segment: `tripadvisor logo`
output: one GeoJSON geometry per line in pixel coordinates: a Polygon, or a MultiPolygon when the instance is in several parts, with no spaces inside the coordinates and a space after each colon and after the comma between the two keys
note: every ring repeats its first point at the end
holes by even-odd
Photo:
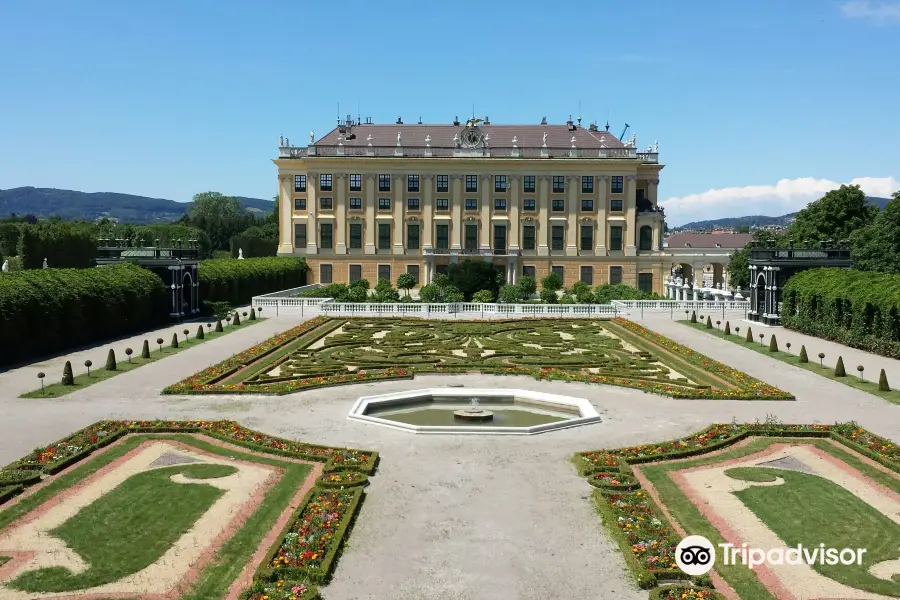
{"type": "MultiPolygon", "coordinates": [[[[742,565],[752,569],[765,564],[776,565],[853,565],[861,565],[866,549],[858,548],[845,548],[841,549],[826,547],[823,543],[816,547],[806,547],[801,544],[790,548],[774,548],[767,551],[759,548],[751,548],[745,543],[739,547],[729,543],[723,543],[718,545],[721,550],[722,564],[727,565],[742,565]]],[[[685,573],[691,576],[699,576],[707,573],[713,568],[716,556],[715,547],[708,539],[702,536],[693,535],[685,538],[676,546],[675,559],[677,566],[685,573]]]]}

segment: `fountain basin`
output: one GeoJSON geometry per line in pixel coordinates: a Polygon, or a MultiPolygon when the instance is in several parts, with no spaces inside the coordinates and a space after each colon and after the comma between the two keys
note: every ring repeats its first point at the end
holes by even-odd
{"type": "Polygon", "coordinates": [[[358,398],[348,416],[349,419],[419,434],[462,434],[529,435],[600,422],[601,418],[589,401],[583,398],[516,389],[427,388],[358,398]],[[470,402],[477,397],[477,403],[470,402]]]}

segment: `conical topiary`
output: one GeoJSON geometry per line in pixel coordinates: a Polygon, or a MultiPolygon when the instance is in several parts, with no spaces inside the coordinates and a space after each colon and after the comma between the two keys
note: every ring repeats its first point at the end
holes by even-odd
{"type": "Polygon", "coordinates": [[[107,357],[105,369],[109,371],[113,371],[117,370],[117,365],[114,351],[111,347],[107,357]]]}
{"type": "Polygon", "coordinates": [[[747,330],[746,334],[746,338],[745,338],[747,342],[753,342],[753,339],[752,328],[748,327],[747,330]]]}
{"type": "Polygon", "coordinates": [[[834,374],[835,377],[842,377],[846,376],[844,364],[841,356],[839,356],[835,369],[834,374]]]}
{"type": "Polygon", "coordinates": [[[770,337],[769,350],[769,352],[776,352],[778,351],[778,347],[776,337],[774,334],[770,337]]]}
{"type": "Polygon", "coordinates": [[[807,352],[805,348],[805,345],[802,345],[801,348],[799,355],[799,362],[802,363],[808,363],[808,359],[807,352]]]}
{"type": "Polygon", "coordinates": [[[724,333],[726,336],[731,335],[730,324],[730,322],[726,321],[725,330],[724,328],[724,333]]]}
{"type": "Polygon", "coordinates": [[[233,316],[233,320],[232,324],[233,326],[240,325],[241,323],[239,313],[238,311],[235,311],[233,316]]]}
{"type": "Polygon", "coordinates": [[[692,323],[697,323],[697,318],[696,311],[692,311],[690,319],[691,324],[692,323]]]}
{"type": "Polygon", "coordinates": [[[149,359],[151,357],[150,354],[149,344],[148,340],[144,340],[143,343],[141,354],[141,358],[145,359],[149,359]]]}
{"type": "Polygon", "coordinates": [[[172,341],[171,344],[172,348],[178,348],[178,342],[177,333],[173,333],[172,341]]]}
{"type": "Polygon", "coordinates": [[[712,328],[712,324],[711,317],[707,316],[706,325],[707,330],[712,328]]]}
{"type": "Polygon", "coordinates": [[[251,308],[249,318],[251,321],[258,319],[257,318],[255,310],[252,306],[251,308]]]}
{"type": "Polygon", "coordinates": [[[214,331],[219,333],[223,332],[223,328],[221,320],[217,320],[215,328],[214,331]]]}
{"type": "Polygon", "coordinates": [[[71,362],[67,360],[64,366],[63,374],[61,382],[63,386],[69,386],[74,385],[74,379],[71,362]]]}
{"type": "Polygon", "coordinates": [[[881,368],[878,385],[879,391],[892,391],[888,383],[885,370],[881,368]]]}
{"type": "Polygon", "coordinates": [[[195,340],[199,340],[205,338],[204,330],[202,325],[199,325],[198,328],[197,332],[195,335],[195,340]]]}

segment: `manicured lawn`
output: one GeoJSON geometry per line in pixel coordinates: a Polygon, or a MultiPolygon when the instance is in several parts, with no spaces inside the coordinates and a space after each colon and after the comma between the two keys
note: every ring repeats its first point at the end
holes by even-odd
{"type": "MultiPolygon", "coordinates": [[[[717,545],[726,542],[717,529],[705,518],[692,501],[685,496],[669,475],[671,471],[718,463],[734,458],[740,458],[763,450],[773,443],[807,443],[813,445],[859,471],[877,483],[900,493],[900,479],[871,466],[825,440],[801,440],[797,438],[756,438],[743,447],[730,450],[718,455],[698,458],[691,461],[651,463],[640,466],[641,471],[654,486],[672,517],[691,535],[702,535],[717,545]]],[[[755,572],[741,565],[724,565],[718,559],[715,569],[739,595],[742,600],[777,600],[756,577],[755,572]]],[[[818,519],[814,522],[810,520],[808,514],[816,508],[805,509],[803,504],[795,508],[803,513],[789,526],[807,536],[802,541],[805,545],[819,533],[818,519]]],[[[878,540],[865,540],[857,537],[851,539],[850,547],[864,547],[867,542],[879,546],[878,540]]],[[[841,518],[852,525],[855,516],[845,512],[841,518]]],[[[776,496],[783,486],[776,488],[755,488],[772,490],[776,496]]],[[[824,538],[809,546],[818,546],[819,542],[831,543],[824,538]]],[[[777,470],[777,476],[784,476],[783,470],[777,470]]],[[[844,527],[844,523],[838,523],[834,527],[844,527]]],[[[785,540],[788,545],[798,543],[785,540]]]]}
{"type": "Polygon", "coordinates": [[[20,398],[54,398],[63,396],[118,375],[175,354],[205,342],[258,323],[260,319],[242,321],[238,326],[224,325],[223,333],[217,333],[211,328],[207,329],[204,324],[204,339],[194,339],[198,323],[193,323],[185,326],[173,325],[171,333],[146,338],[150,345],[150,359],[140,358],[141,345],[131,348],[134,350],[130,362],[124,352],[124,348],[116,348],[117,369],[113,371],[105,370],[106,358],[109,348],[98,349],[96,358],[88,376],[86,367],[82,364],[72,364],[73,370],[76,374],[73,386],[65,386],[60,383],[61,373],[47,373],[43,390],[39,388],[21,395],[20,398]],[[171,347],[171,335],[174,331],[178,333],[179,346],[175,348],[171,347]],[[164,341],[161,350],[156,341],[156,337],[162,337],[164,341]],[[186,340],[181,330],[188,329],[190,333],[186,340]]]}
{"type": "Polygon", "coordinates": [[[714,336],[718,337],[791,365],[798,367],[879,397],[895,404],[900,404],[900,389],[894,387],[900,385],[900,381],[889,381],[892,387],[891,391],[879,391],[878,386],[879,369],[864,370],[864,378],[860,378],[856,369],[856,365],[845,361],[846,376],[837,378],[834,374],[834,367],[821,366],[818,357],[819,349],[806,347],[809,362],[805,363],[800,362],[799,357],[800,347],[792,345],[790,353],[786,351],[785,343],[790,341],[790,331],[784,330],[784,339],[778,339],[779,352],[769,352],[768,343],[762,344],[756,341],[748,343],[745,338],[747,324],[741,325],[741,334],[736,334],[732,327],[732,334],[727,337],[724,333],[724,323],[719,328],[707,329],[704,323],[692,323],[683,319],[680,323],[714,336]]]}
{"type": "MultiPolygon", "coordinates": [[[[826,548],[857,548],[866,549],[861,565],[842,565],[815,564],[811,567],[820,574],[853,588],[900,598],[900,582],[885,581],[868,573],[869,568],[881,562],[900,558],[900,550],[897,543],[900,538],[900,526],[846,489],[817,475],[780,469],[752,468],[747,470],[760,471],[772,478],[781,477],[785,483],[777,486],[754,486],[735,492],[736,496],[774,533],[789,547],[802,546],[812,549],[824,543],[826,548]]],[[[738,472],[729,475],[742,480],[746,479],[746,473],[738,472]]]]}
{"type": "MultiPolygon", "coordinates": [[[[174,472],[184,472],[189,478],[218,477],[225,475],[234,468],[224,465],[181,465],[136,475],[62,525],[55,534],[65,539],[90,565],[88,571],[76,577],[60,569],[45,569],[20,575],[17,584],[30,581],[36,586],[53,576],[61,586],[65,581],[80,588],[97,584],[81,579],[92,572],[94,577],[112,577],[111,570],[120,573],[112,579],[121,578],[126,560],[131,564],[130,569],[156,555],[150,563],[165,551],[177,537],[173,532],[188,521],[192,524],[212,503],[205,488],[222,492],[213,486],[173,484],[164,485],[169,501],[165,503],[157,480],[148,488],[152,475],[165,471],[168,477],[174,472]],[[180,495],[168,490],[171,485],[182,489],[180,495]],[[167,538],[165,543],[150,538],[154,536],[167,538]],[[88,543],[94,543],[97,548],[85,548],[88,543]],[[205,471],[191,471],[202,466],[205,471]],[[187,517],[178,516],[182,512],[189,513],[187,517]],[[131,496],[131,506],[125,501],[131,496]]],[[[170,435],[131,435],[115,447],[94,458],[90,458],[72,470],[18,503],[0,512],[0,528],[6,526],[55,495],[71,487],[149,439],[172,439],[220,456],[280,467],[284,475],[267,494],[263,502],[240,529],[218,550],[215,560],[207,565],[196,582],[180,596],[179,600],[201,600],[224,597],[235,579],[244,568],[308,475],[311,466],[243,453],[233,448],[223,448],[188,436],[170,435]]]]}

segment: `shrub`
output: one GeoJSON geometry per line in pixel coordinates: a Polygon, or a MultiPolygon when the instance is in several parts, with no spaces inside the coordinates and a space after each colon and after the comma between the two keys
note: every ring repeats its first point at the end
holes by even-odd
{"type": "Polygon", "coordinates": [[[64,366],[63,373],[61,381],[62,385],[67,386],[74,385],[74,377],[72,369],[71,361],[66,361],[64,366]]]}
{"type": "Polygon", "coordinates": [[[556,291],[544,287],[540,292],[540,299],[544,302],[548,304],[556,304],[558,300],[558,295],[557,297],[556,291]]]}
{"type": "Polygon", "coordinates": [[[782,320],[786,327],[875,353],[900,359],[900,275],[896,275],[852,270],[823,268],[803,271],[790,278],[784,286],[782,320]]]}
{"type": "Polygon", "coordinates": [[[177,333],[173,333],[173,335],[171,345],[172,348],[178,348],[179,346],[177,335],[177,333]]]}
{"type": "Polygon", "coordinates": [[[843,361],[841,356],[839,356],[835,369],[834,373],[835,377],[842,377],[846,376],[846,373],[843,361]]]}
{"type": "Polygon", "coordinates": [[[541,280],[542,290],[558,291],[558,290],[562,289],[564,283],[562,276],[556,271],[552,272],[541,280]]]}
{"type": "Polygon", "coordinates": [[[169,303],[163,281],[152,271],[130,264],[87,269],[43,269],[4,273],[0,281],[0,364],[7,364],[64,350],[68,348],[123,336],[161,324],[168,320],[169,303]]]}
{"type": "Polygon", "coordinates": [[[697,318],[696,311],[692,311],[691,314],[690,319],[690,323],[697,323],[697,318]]]}
{"type": "Polygon", "coordinates": [[[490,290],[481,290],[472,295],[472,301],[476,303],[490,303],[494,301],[493,295],[490,290]]]}
{"type": "Polygon", "coordinates": [[[888,383],[885,370],[881,369],[879,377],[878,387],[880,391],[892,391],[888,383]]]}
{"type": "Polygon", "coordinates": [[[240,317],[238,311],[234,311],[234,319],[232,324],[235,325],[240,325],[241,323],[240,317]]]}
{"type": "Polygon", "coordinates": [[[730,321],[726,321],[724,332],[724,333],[726,336],[731,335],[730,325],[730,321]]]}
{"type": "Polygon", "coordinates": [[[520,286],[523,299],[528,299],[536,293],[537,289],[537,282],[535,278],[531,276],[523,276],[519,281],[517,285],[520,286]]]}
{"type": "Polygon", "coordinates": [[[220,333],[224,331],[221,320],[217,320],[214,331],[220,333]]]}
{"type": "Polygon", "coordinates": [[[752,328],[750,327],[747,328],[746,336],[745,340],[748,342],[753,342],[753,339],[752,328]]]}
{"type": "Polygon", "coordinates": [[[17,253],[25,269],[41,269],[45,258],[51,268],[75,268],[82,269],[93,266],[97,253],[97,246],[94,238],[95,228],[92,224],[85,224],[56,221],[46,221],[31,225],[23,225],[17,245],[17,253]]]}
{"type": "Polygon", "coordinates": [[[205,335],[204,330],[202,325],[199,325],[197,331],[195,335],[195,340],[200,340],[205,339],[205,335]]]}
{"type": "Polygon", "coordinates": [[[524,297],[524,293],[520,284],[508,284],[501,287],[498,297],[498,300],[504,303],[508,303],[512,304],[521,302],[524,297]]]}
{"type": "Polygon", "coordinates": [[[773,334],[770,338],[769,347],[769,352],[778,352],[778,346],[776,338],[777,337],[773,334]]]}
{"type": "Polygon", "coordinates": [[[269,239],[249,234],[241,233],[231,237],[230,242],[230,253],[232,259],[237,259],[241,250],[244,259],[267,257],[275,257],[277,252],[278,244],[278,239],[269,239]]]}
{"type": "Polygon", "coordinates": [[[250,311],[249,320],[252,321],[258,320],[257,319],[255,308],[251,307],[250,311]]]}
{"type": "Polygon", "coordinates": [[[805,345],[802,345],[801,348],[799,355],[799,362],[803,363],[807,363],[809,362],[805,345]]]}
{"type": "Polygon", "coordinates": [[[105,368],[109,371],[113,371],[117,370],[117,365],[114,350],[110,347],[107,358],[105,368]]]}
{"type": "Polygon", "coordinates": [[[143,343],[142,347],[141,358],[148,359],[151,357],[150,352],[149,344],[148,340],[144,340],[143,343]]]}
{"type": "Polygon", "coordinates": [[[708,329],[712,329],[712,324],[711,317],[707,316],[706,325],[704,326],[708,329]]]}
{"type": "Polygon", "coordinates": [[[270,258],[251,258],[243,260],[223,259],[215,259],[202,261],[199,268],[200,297],[207,301],[225,301],[235,305],[248,304],[253,296],[301,286],[305,283],[305,274],[308,269],[304,258],[272,257],[270,258]]]}

